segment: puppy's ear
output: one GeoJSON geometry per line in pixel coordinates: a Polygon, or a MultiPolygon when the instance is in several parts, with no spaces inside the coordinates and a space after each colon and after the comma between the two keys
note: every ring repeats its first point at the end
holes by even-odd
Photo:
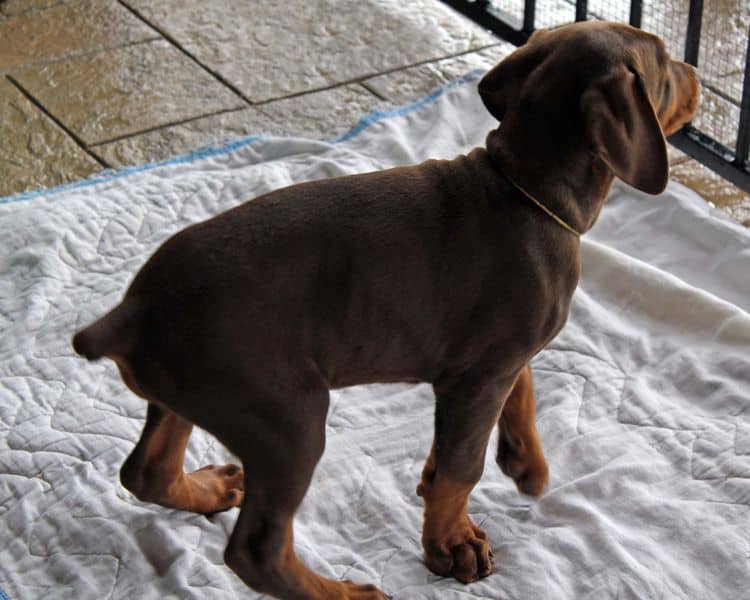
{"type": "Polygon", "coordinates": [[[478,87],[479,93],[488,111],[500,121],[503,119],[510,100],[520,92],[520,88],[524,80],[538,64],[545,53],[540,46],[549,30],[542,28],[535,31],[524,45],[512,53],[485,75],[480,82],[478,87]]]}
{"type": "Polygon", "coordinates": [[[660,193],[666,187],[669,172],[665,139],[641,77],[638,73],[628,68],[623,69],[592,84],[581,97],[581,108],[588,136],[599,155],[615,175],[630,185],[642,191],[653,194],[660,193]]]}
{"type": "Polygon", "coordinates": [[[517,79],[514,75],[515,70],[514,59],[514,54],[505,59],[487,73],[479,82],[478,89],[481,98],[487,109],[498,121],[502,121],[507,108],[507,100],[512,91],[518,84],[517,79]]]}

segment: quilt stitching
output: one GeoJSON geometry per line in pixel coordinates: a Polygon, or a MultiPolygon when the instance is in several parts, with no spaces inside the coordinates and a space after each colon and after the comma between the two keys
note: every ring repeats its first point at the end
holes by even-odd
{"type": "MultiPolygon", "coordinates": [[[[554,344],[540,354],[540,362],[549,350],[575,353],[587,358],[606,365],[612,369],[617,371],[622,375],[608,377],[602,374],[602,379],[621,379],[622,383],[615,410],[616,418],[619,423],[626,426],[649,429],[654,428],[692,434],[693,439],[690,445],[690,450],[688,472],[693,480],[700,481],[725,481],[731,479],[750,479],[750,464],[739,464],[733,469],[723,473],[712,475],[703,474],[694,466],[700,454],[695,447],[701,443],[704,436],[717,435],[716,429],[708,426],[695,428],[671,427],[661,424],[640,422],[628,419],[623,416],[623,405],[627,389],[627,382],[635,377],[633,373],[629,374],[619,365],[612,363],[600,357],[574,349],[554,344]],[[736,469],[744,469],[744,473],[736,469]]],[[[536,371],[554,372],[563,375],[581,378],[584,382],[580,397],[576,421],[576,431],[578,435],[582,435],[581,424],[581,412],[590,392],[591,378],[582,372],[557,369],[545,364],[545,366],[535,366],[536,371]]],[[[731,449],[736,457],[741,455],[735,451],[740,428],[740,424],[734,421],[731,425],[731,434],[727,433],[723,438],[731,437],[732,444],[731,449]]],[[[728,504],[740,506],[750,506],[750,498],[746,501],[722,502],[728,504]]],[[[728,416],[716,417],[717,422],[725,423],[728,416]]],[[[728,442],[724,441],[724,445],[729,448],[728,442]]]]}

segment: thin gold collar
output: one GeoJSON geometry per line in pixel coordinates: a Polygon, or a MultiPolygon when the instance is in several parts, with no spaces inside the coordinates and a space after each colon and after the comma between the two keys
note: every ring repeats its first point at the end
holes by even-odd
{"type": "Polygon", "coordinates": [[[506,177],[506,179],[524,195],[556,222],[561,226],[578,237],[580,237],[582,234],[538,200],[535,197],[522,187],[504,172],[501,173],[506,177]]]}

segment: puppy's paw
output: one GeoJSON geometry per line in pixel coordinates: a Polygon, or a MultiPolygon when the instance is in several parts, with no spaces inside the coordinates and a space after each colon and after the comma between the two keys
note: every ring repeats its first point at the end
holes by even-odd
{"type": "Polygon", "coordinates": [[[469,583],[488,575],[492,572],[492,551],[484,531],[472,523],[467,515],[461,524],[455,527],[442,538],[432,537],[423,540],[426,566],[433,572],[442,576],[452,576],[463,583],[469,583]]]}
{"type": "Polygon", "coordinates": [[[191,498],[193,505],[190,510],[208,515],[227,510],[230,508],[240,506],[244,497],[244,473],[242,467],[234,464],[221,465],[223,466],[207,465],[196,471],[185,475],[185,487],[191,498]]]}

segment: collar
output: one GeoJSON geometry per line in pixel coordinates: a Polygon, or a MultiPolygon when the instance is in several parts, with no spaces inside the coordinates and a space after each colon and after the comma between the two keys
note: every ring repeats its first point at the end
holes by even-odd
{"type": "Polygon", "coordinates": [[[582,234],[538,200],[503,171],[501,171],[504,177],[525,196],[562,227],[578,237],[580,237],[582,234]]]}

